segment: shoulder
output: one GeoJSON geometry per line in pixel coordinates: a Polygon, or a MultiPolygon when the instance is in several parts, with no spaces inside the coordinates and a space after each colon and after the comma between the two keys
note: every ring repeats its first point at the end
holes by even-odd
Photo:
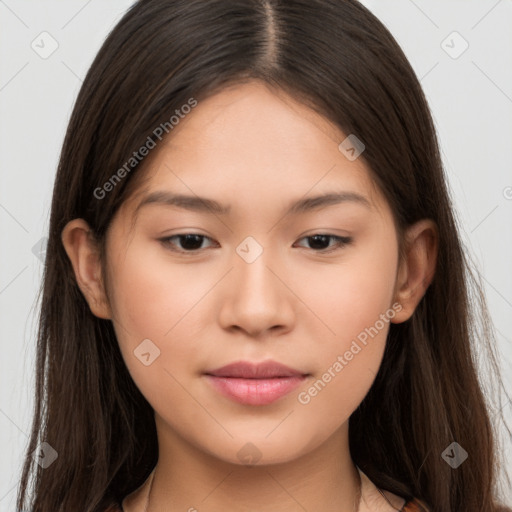
{"type": "Polygon", "coordinates": [[[362,470],[356,466],[358,470],[361,480],[361,491],[360,512],[389,512],[393,511],[402,512],[429,512],[427,508],[418,500],[412,499],[407,501],[404,497],[396,495],[389,491],[378,488],[362,470]]]}

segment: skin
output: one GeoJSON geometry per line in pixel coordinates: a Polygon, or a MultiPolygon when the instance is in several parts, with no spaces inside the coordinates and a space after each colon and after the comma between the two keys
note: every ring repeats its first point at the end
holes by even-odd
{"type": "MultiPolygon", "coordinates": [[[[146,170],[142,187],[121,206],[107,233],[107,267],[102,271],[98,250],[83,219],[73,219],[64,229],[61,238],[74,269],[78,283],[95,316],[112,320],[125,363],[139,389],[154,409],[160,451],[148,512],[191,510],[215,512],[223,510],[280,512],[353,510],[360,480],[349,452],[348,419],[369,391],[382,360],[389,322],[305,405],[298,401],[299,393],[309,389],[365,329],[374,326],[379,316],[398,304],[402,307],[390,321],[400,323],[409,319],[433,278],[437,252],[437,229],[428,218],[410,227],[407,233],[407,258],[399,265],[397,235],[389,205],[374,184],[362,157],[350,162],[337,146],[346,136],[336,126],[287,95],[256,81],[230,87],[202,102],[175,127],[146,170]],[[202,373],[237,360],[263,361],[271,358],[310,375],[300,388],[267,406],[236,404],[213,389],[202,373]],[[133,225],[135,208],[143,194],[157,189],[211,198],[231,207],[229,214],[190,211],[176,206],[152,204],[141,207],[133,225]],[[354,191],[368,199],[370,208],[354,202],[344,202],[301,213],[284,215],[287,206],[295,200],[331,191],[354,191]],[[195,254],[180,254],[158,240],[181,233],[198,233],[207,236],[195,254]],[[248,264],[235,250],[250,235],[264,250],[256,260],[248,264]],[[161,354],[147,367],[133,353],[144,339],[150,339],[161,354]],[[352,243],[336,248],[335,238],[317,246],[306,237],[319,233],[353,237],[352,243]],[[246,466],[237,454],[249,442],[260,457],[253,466],[246,466]],[[328,254],[314,247],[333,249],[328,254]]],[[[143,511],[147,489],[143,486],[123,503],[126,512],[143,511]]],[[[173,239],[175,250],[182,248],[183,239],[173,239]]]]}

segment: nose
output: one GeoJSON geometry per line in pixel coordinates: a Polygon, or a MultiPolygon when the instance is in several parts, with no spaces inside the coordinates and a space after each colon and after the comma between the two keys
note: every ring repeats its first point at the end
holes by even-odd
{"type": "Polygon", "coordinates": [[[290,287],[289,280],[276,260],[265,248],[261,255],[254,261],[248,262],[235,253],[232,259],[234,268],[225,279],[220,292],[221,305],[219,312],[219,322],[223,328],[232,331],[240,330],[253,337],[260,337],[275,331],[281,331],[285,332],[293,328],[293,324],[295,320],[294,295],[290,287]]]}

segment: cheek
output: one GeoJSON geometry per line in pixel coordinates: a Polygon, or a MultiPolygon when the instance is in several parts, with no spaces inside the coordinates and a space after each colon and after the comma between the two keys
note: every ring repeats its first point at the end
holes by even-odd
{"type": "Polygon", "coordinates": [[[179,270],[176,264],[171,264],[159,250],[139,249],[134,242],[125,254],[112,262],[110,273],[111,277],[111,301],[114,317],[113,321],[121,352],[129,371],[140,390],[151,403],[156,399],[156,392],[167,390],[167,396],[174,396],[178,388],[171,375],[181,380],[181,376],[196,371],[192,366],[197,355],[197,347],[194,343],[198,326],[194,319],[201,306],[201,301],[218,278],[214,276],[206,277],[193,269],[194,265],[184,265],[179,270]],[[148,353],[151,363],[147,367],[142,361],[142,354],[148,353]]]}
{"type": "Polygon", "coordinates": [[[310,266],[293,269],[292,273],[297,293],[309,309],[314,312],[320,321],[316,321],[317,328],[323,330],[323,338],[327,344],[340,350],[362,332],[374,325],[379,319],[381,314],[385,314],[391,307],[395,280],[397,257],[396,248],[378,239],[374,243],[363,244],[348,251],[339,261],[328,262],[322,265],[313,262],[310,266]]]}
{"type": "Polygon", "coordinates": [[[366,395],[380,367],[390,323],[395,313],[391,303],[395,277],[396,247],[375,244],[364,250],[355,251],[339,265],[318,266],[315,277],[299,294],[313,311],[318,312],[321,322],[314,318],[310,324],[312,330],[311,339],[318,339],[315,349],[315,359],[318,363],[317,372],[309,384],[301,389],[302,395],[297,398],[300,405],[306,409],[313,419],[316,415],[327,418],[325,429],[332,428],[349,417],[366,395]],[[322,336],[317,335],[321,330],[322,336]]]}
{"type": "Polygon", "coordinates": [[[210,280],[202,276],[190,265],[177,265],[166,260],[164,249],[142,249],[132,244],[125,257],[116,261],[112,266],[112,284],[113,308],[116,319],[129,333],[130,338],[135,340],[153,337],[160,340],[172,338],[173,329],[178,325],[191,309],[207,292],[211,285],[210,280]]]}
{"type": "Polygon", "coordinates": [[[314,376],[307,385],[300,392],[297,397],[297,415],[304,431],[310,431],[314,439],[326,438],[347,421],[363,400],[371,387],[381,362],[384,346],[381,340],[374,339],[368,346],[359,345],[357,349],[358,353],[353,354],[351,360],[347,359],[344,351],[339,351],[340,360],[337,355],[324,369],[323,373],[314,376]]]}

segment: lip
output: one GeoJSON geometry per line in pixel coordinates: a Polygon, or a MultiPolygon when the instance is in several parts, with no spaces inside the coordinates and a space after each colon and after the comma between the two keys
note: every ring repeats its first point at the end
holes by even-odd
{"type": "Polygon", "coordinates": [[[207,371],[204,374],[213,387],[222,394],[239,403],[250,405],[264,405],[269,404],[285,396],[300,385],[308,375],[280,363],[271,360],[258,363],[243,361],[235,362],[214,370],[207,371]]]}

